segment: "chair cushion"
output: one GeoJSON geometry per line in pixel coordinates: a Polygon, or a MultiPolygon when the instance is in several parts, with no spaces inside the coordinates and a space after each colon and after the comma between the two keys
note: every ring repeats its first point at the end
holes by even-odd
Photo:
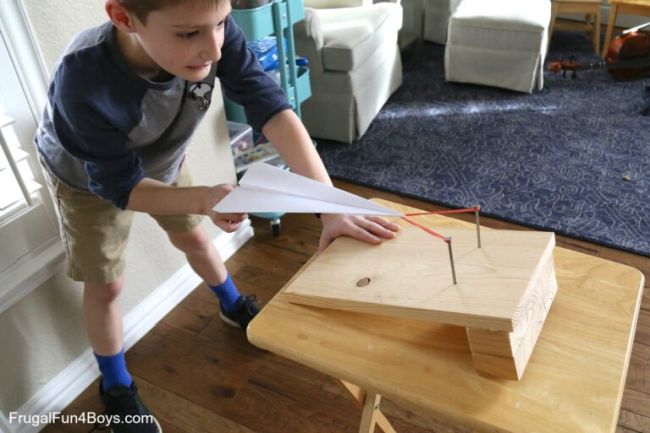
{"type": "Polygon", "coordinates": [[[359,7],[339,9],[319,9],[313,10],[320,18],[324,44],[323,51],[323,65],[326,70],[343,72],[354,70],[368,58],[376,50],[386,42],[396,43],[398,30],[402,27],[402,11],[401,6],[391,3],[379,3],[368,7],[359,7]]]}
{"type": "Polygon", "coordinates": [[[540,51],[540,35],[547,30],[550,19],[550,2],[546,0],[463,0],[454,11],[450,20],[449,44],[488,49],[505,49],[509,51],[540,51]]]}

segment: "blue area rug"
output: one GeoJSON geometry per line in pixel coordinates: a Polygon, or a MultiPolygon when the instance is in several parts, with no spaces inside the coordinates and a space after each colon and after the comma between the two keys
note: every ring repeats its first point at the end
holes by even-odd
{"type": "MultiPolygon", "coordinates": [[[[546,71],[544,91],[530,95],[480,86],[444,82],[443,46],[425,43],[420,47],[412,47],[404,53],[404,83],[383,108],[364,137],[351,145],[318,140],[318,149],[330,174],[335,178],[455,208],[480,204],[484,215],[645,255],[650,257],[650,118],[640,113],[650,102],[650,93],[644,89],[649,80],[618,82],[605,71],[583,71],[573,80],[546,71]]],[[[575,54],[578,61],[597,61],[588,40],[581,33],[555,32],[547,62],[575,54]]]]}

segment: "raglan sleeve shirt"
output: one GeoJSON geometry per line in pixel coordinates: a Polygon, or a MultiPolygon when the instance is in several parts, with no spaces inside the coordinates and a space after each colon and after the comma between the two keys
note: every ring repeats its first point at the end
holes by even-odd
{"type": "MultiPolygon", "coordinates": [[[[152,113],[144,113],[145,107],[142,102],[152,87],[159,85],[138,77],[111,62],[111,56],[107,50],[115,49],[110,27],[105,27],[104,32],[109,35],[102,40],[110,43],[93,44],[70,53],[63,58],[56,71],[49,92],[51,124],[56,136],[56,142],[70,155],[82,164],[87,178],[86,189],[122,209],[126,209],[131,191],[147,174],[147,162],[141,159],[141,151],[135,149],[144,145],[153,150],[157,143],[132,143],[132,131],[152,113]]],[[[244,106],[249,124],[259,131],[272,116],[281,111],[292,108],[283,91],[262,69],[253,53],[247,47],[243,32],[229,15],[225,23],[222,56],[216,66],[216,73],[228,98],[244,106]]],[[[161,135],[167,137],[175,135],[169,131],[163,131],[161,135]]],[[[181,127],[182,122],[173,122],[171,128],[181,127]]],[[[45,151],[45,160],[51,161],[45,151]]],[[[57,166],[51,166],[56,174],[57,166]]]]}
{"type": "Polygon", "coordinates": [[[54,77],[54,82],[50,89],[56,95],[50,95],[50,101],[53,101],[51,114],[55,130],[62,147],[73,156],[83,161],[85,170],[88,176],[88,189],[93,193],[114,203],[117,207],[125,209],[132,189],[145,177],[141,161],[130,146],[127,133],[129,126],[140,120],[140,113],[133,109],[134,105],[123,103],[113,95],[127,93],[138,89],[119,89],[109,86],[91,86],[84,84],[93,79],[93,68],[83,68],[81,63],[71,60],[62,62],[54,77]]]}

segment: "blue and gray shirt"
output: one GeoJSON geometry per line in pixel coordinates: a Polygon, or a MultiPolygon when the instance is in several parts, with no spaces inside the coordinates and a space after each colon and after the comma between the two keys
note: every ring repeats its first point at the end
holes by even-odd
{"type": "Polygon", "coordinates": [[[114,28],[110,22],[83,32],[75,37],[58,63],[48,94],[48,103],[35,138],[40,155],[52,173],[68,186],[89,191],[125,209],[131,190],[145,176],[170,184],[175,179],[191,137],[210,103],[216,76],[220,79],[225,96],[244,106],[249,123],[258,131],[274,114],[291,107],[283,91],[260,67],[256,58],[247,48],[243,34],[232,18],[226,20],[222,57],[212,68],[209,75],[200,82],[191,82],[175,77],[163,82],[150,81],[139,76],[130,69],[118,47],[114,28]]]}

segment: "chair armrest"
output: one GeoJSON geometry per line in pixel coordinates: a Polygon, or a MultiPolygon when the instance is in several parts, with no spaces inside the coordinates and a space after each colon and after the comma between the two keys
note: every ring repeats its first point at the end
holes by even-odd
{"type": "Polygon", "coordinates": [[[323,33],[322,32],[320,19],[317,13],[313,10],[311,8],[305,7],[304,12],[304,19],[294,25],[294,36],[296,39],[307,40],[311,40],[315,49],[319,50],[323,47],[324,43],[323,33]]]}
{"type": "Polygon", "coordinates": [[[304,6],[318,9],[329,8],[355,7],[364,6],[369,6],[373,4],[373,0],[304,0],[304,6]]]}
{"type": "Polygon", "coordinates": [[[293,28],[296,51],[299,55],[306,57],[308,59],[310,72],[315,76],[323,70],[322,49],[324,45],[324,38],[321,26],[320,18],[314,9],[304,7],[304,19],[296,23],[293,28]]]}

